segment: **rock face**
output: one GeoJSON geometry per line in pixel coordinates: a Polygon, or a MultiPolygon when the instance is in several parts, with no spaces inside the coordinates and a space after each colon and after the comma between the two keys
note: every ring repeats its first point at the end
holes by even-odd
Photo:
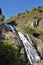
{"type": "Polygon", "coordinates": [[[32,36],[31,37],[31,38],[34,44],[35,44],[35,48],[36,48],[42,60],[43,58],[43,45],[41,40],[32,36]]]}
{"type": "MultiPolygon", "coordinates": [[[[6,28],[4,24],[0,26],[0,40],[9,40],[13,46],[13,47],[17,48],[20,53],[21,53],[21,57],[25,60],[26,58],[24,48],[22,42],[19,37],[17,33],[16,35],[15,31],[14,33],[10,31],[6,28]]],[[[39,43],[40,42],[37,42],[37,38],[31,37],[31,39],[35,42],[33,43],[37,43],[39,44],[36,44],[37,48],[43,58],[43,46],[40,44],[39,43]]],[[[40,64],[40,63],[39,62],[39,64],[40,64]]],[[[34,63],[34,65],[35,65],[35,64],[34,63]]],[[[37,65],[37,64],[36,63],[36,65],[37,65]]]]}
{"type": "Polygon", "coordinates": [[[40,24],[39,23],[42,18],[43,17],[39,17],[36,21],[32,22],[31,25],[32,27],[36,27],[40,24]]]}
{"type": "Polygon", "coordinates": [[[15,49],[16,48],[17,48],[21,55],[24,60],[26,60],[26,58],[24,48],[22,44],[22,42],[19,37],[18,34],[12,32],[7,29],[4,24],[0,26],[0,40],[9,40],[15,49]]]}
{"type": "Polygon", "coordinates": [[[19,44],[20,46],[20,41],[16,34],[17,33],[13,33],[9,31],[4,33],[5,37],[5,39],[11,40],[10,41],[16,48],[19,44]]]}
{"type": "Polygon", "coordinates": [[[4,34],[3,34],[5,30],[4,28],[4,24],[3,23],[0,27],[0,40],[4,39],[4,34]]]}
{"type": "MultiPolygon", "coordinates": [[[[18,57],[17,57],[17,60],[18,60],[18,57],[19,57],[19,60],[21,58],[21,61],[20,62],[24,62],[22,64],[25,65],[28,62],[28,60],[25,54],[24,46],[23,48],[22,41],[20,39],[17,33],[14,32],[14,33],[11,31],[8,30],[4,24],[0,26],[0,39],[1,41],[6,41],[7,40],[9,42],[8,44],[11,44],[13,46],[14,49],[17,49],[18,52],[17,54],[19,53],[18,57]]],[[[6,65],[7,63],[6,59],[3,61],[3,59],[0,62],[1,65],[3,64],[3,65],[6,65]]],[[[11,52],[8,49],[9,53],[7,52],[7,53],[4,52],[7,57],[7,53],[8,53],[9,56],[9,53],[15,53],[16,51],[15,52],[11,52]]],[[[11,60],[13,59],[11,58],[12,55],[14,56],[15,55],[16,56],[15,54],[14,55],[13,54],[10,56],[11,60]]],[[[7,58],[8,59],[8,63],[10,63],[9,59],[7,58]]],[[[18,62],[17,65],[20,65],[18,64],[19,63],[19,61],[17,61],[18,62]]],[[[11,61],[13,65],[15,65],[13,64],[13,61],[11,61]]],[[[15,62],[15,58],[14,58],[14,62],[15,62]]],[[[4,56],[4,58],[6,57],[4,56]]],[[[7,45],[7,44],[6,45],[7,45]]],[[[6,48],[6,47],[5,48],[6,48]]],[[[6,50],[5,51],[6,51],[6,50]]],[[[3,52],[3,51],[2,51],[3,52]]],[[[3,54],[3,53],[2,53],[3,54]]],[[[9,65],[10,65],[10,64],[9,65]]],[[[20,64],[21,65],[21,64],[20,64]]]]}

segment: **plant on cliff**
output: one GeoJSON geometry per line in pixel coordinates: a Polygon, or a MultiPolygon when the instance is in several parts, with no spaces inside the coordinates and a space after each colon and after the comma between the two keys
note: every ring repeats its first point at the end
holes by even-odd
{"type": "Polygon", "coordinates": [[[29,14],[31,12],[28,10],[26,10],[26,13],[29,14]]]}
{"type": "Polygon", "coordinates": [[[23,13],[19,13],[18,16],[21,16],[22,14],[23,13]]]}
{"type": "Polygon", "coordinates": [[[36,8],[32,8],[32,11],[36,11],[38,9],[36,8]]]}
{"type": "Polygon", "coordinates": [[[0,9],[0,25],[4,22],[2,22],[5,18],[5,17],[2,13],[1,7],[0,9]]]}
{"type": "MultiPolygon", "coordinates": [[[[7,40],[3,40],[5,41],[0,41],[0,65],[20,65],[24,62],[26,62],[22,59],[21,55],[16,48],[13,47],[11,43],[10,45],[10,42],[7,40]]],[[[24,64],[23,63],[23,65],[24,65],[24,64]]]]}
{"type": "Polygon", "coordinates": [[[35,31],[35,29],[31,27],[29,27],[29,26],[25,28],[25,32],[28,34],[34,35],[33,34],[35,31]]]}

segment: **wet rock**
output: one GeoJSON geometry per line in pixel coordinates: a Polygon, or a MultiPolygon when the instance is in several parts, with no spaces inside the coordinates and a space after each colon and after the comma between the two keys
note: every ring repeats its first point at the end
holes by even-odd
{"type": "Polygon", "coordinates": [[[43,65],[43,61],[39,62],[41,63],[35,63],[32,65],[43,65]]]}
{"type": "Polygon", "coordinates": [[[38,53],[42,60],[43,58],[43,47],[42,40],[39,39],[32,36],[31,37],[31,38],[34,44],[34,46],[36,49],[38,53]]]}
{"type": "Polygon", "coordinates": [[[22,54],[26,53],[24,51],[24,48],[22,46],[20,53],[22,54]]]}
{"type": "Polygon", "coordinates": [[[38,44],[37,47],[37,49],[41,55],[42,60],[43,58],[43,45],[42,44],[38,44]]]}

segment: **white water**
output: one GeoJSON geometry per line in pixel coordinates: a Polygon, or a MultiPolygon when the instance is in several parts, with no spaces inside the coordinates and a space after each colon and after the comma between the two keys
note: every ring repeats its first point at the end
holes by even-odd
{"type": "Polygon", "coordinates": [[[32,42],[29,37],[27,38],[31,41],[28,41],[24,35],[20,32],[18,32],[19,36],[22,41],[26,51],[27,56],[31,64],[33,63],[31,62],[37,62],[35,63],[40,62],[40,57],[39,57],[37,52],[34,47],[33,47],[31,43],[32,43],[32,42]]]}
{"type": "Polygon", "coordinates": [[[27,35],[28,41],[32,44],[30,45],[34,45],[32,42],[32,41],[28,35],[27,33],[27,35]]]}
{"type": "Polygon", "coordinates": [[[12,28],[14,27],[8,24],[5,24],[6,27],[10,30],[12,30],[12,32],[15,32],[14,28],[12,28]]]}
{"type": "MultiPolygon", "coordinates": [[[[20,32],[18,32],[18,34],[23,43],[27,56],[31,64],[34,62],[37,62],[35,63],[40,62],[41,59],[40,58],[38,55],[37,51],[35,49],[32,44],[33,44],[29,36],[27,34],[27,38],[20,32]],[[27,39],[28,37],[28,41],[27,39]]],[[[11,32],[15,32],[14,28],[12,27],[14,26],[8,25],[7,24],[7,28],[9,28],[13,31],[11,32]]]]}

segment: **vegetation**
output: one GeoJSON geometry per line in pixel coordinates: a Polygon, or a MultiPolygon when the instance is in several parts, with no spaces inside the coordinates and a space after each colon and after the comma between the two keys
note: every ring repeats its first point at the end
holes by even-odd
{"type": "Polygon", "coordinates": [[[34,35],[33,34],[35,31],[35,29],[31,27],[29,27],[29,26],[25,28],[25,32],[28,34],[34,35]]]}
{"type": "Polygon", "coordinates": [[[36,11],[38,9],[36,8],[32,8],[32,11],[36,11]]]}
{"type": "MultiPolygon", "coordinates": [[[[43,6],[39,6],[38,8],[31,8],[33,9],[29,11],[29,10],[24,11],[26,12],[18,13],[17,17],[23,15],[27,13],[28,14],[29,14],[37,10],[39,10],[43,11],[43,6]]],[[[14,20],[16,16],[14,16],[9,19],[4,22],[6,23],[12,22],[12,20],[14,20]]]]}
{"type": "Polygon", "coordinates": [[[5,19],[5,16],[2,14],[0,14],[0,19],[3,20],[5,19]]]}
{"type": "Polygon", "coordinates": [[[9,44],[11,43],[7,40],[3,40],[5,41],[0,41],[0,65],[20,65],[24,63],[25,62],[22,58],[21,55],[16,48],[14,48],[12,44],[9,44]]]}
{"type": "Polygon", "coordinates": [[[3,20],[4,20],[5,17],[2,13],[1,7],[0,9],[0,19],[3,20]]]}
{"type": "Polygon", "coordinates": [[[43,6],[40,6],[36,9],[43,10],[43,6]]]}
{"type": "MultiPolygon", "coordinates": [[[[0,65],[26,65],[23,63],[28,62],[26,61],[28,60],[23,57],[22,56],[18,50],[18,48],[17,50],[14,46],[13,48],[13,45],[11,44],[12,43],[7,40],[2,40],[4,41],[0,41],[0,65]],[[24,58],[24,59],[23,60],[23,58],[24,58]]],[[[37,28],[35,30],[34,28],[29,26],[28,23],[29,25],[28,21],[31,21],[32,21],[33,17],[33,14],[28,17],[28,14],[30,14],[30,12],[35,12],[36,10],[40,10],[43,11],[43,5],[41,8],[40,5],[37,9],[35,8],[32,9],[32,11],[25,10],[27,11],[23,13],[19,13],[17,16],[20,16],[25,14],[25,15],[24,19],[23,16],[19,21],[18,23],[17,21],[18,25],[21,24],[19,25],[21,26],[18,26],[18,30],[20,27],[21,30],[19,31],[23,30],[23,27],[26,34],[27,33],[31,35],[33,35],[34,32],[36,32],[37,28]],[[27,13],[27,14],[26,15],[26,13],[27,13]],[[32,17],[31,18],[31,16],[32,16],[32,17]],[[29,17],[30,17],[30,18],[29,19],[29,17]],[[23,18],[23,21],[22,19],[23,18]],[[26,25],[26,26],[25,27],[25,25],[26,25]],[[30,19],[31,19],[31,20],[30,20],[30,19]]],[[[5,22],[6,23],[12,22],[14,20],[15,22],[15,20],[18,21],[18,19],[16,20],[15,17],[16,16],[13,17],[12,17],[5,22]]],[[[4,14],[1,14],[2,13],[0,9],[0,18],[1,19],[5,20],[3,19],[6,17],[2,15],[4,14]]],[[[43,35],[43,31],[42,30],[41,34],[42,32],[40,40],[42,37],[42,40],[43,40],[42,35],[43,35]]],[[[40,28],[41,26],[37,29],[40,30],[38,29],[43,29],[43,27],[42,28],[40,28]]],[[[43,44],[43,41],[41,41],[39,40],[41,42],[38,42],[43,44]]],[[[34,16],[38,14],[35,13],[34,15],[34,16]]],[[[41,23],[42,27],[43,25],[43,23],[42,25],[41,23]]],[[[39,32],[38,30],[37,32],[39,32]]],[[[33,40],[34,40],[34,39],[33,38],[33,40]]]]}
{"type": "Polygon", "coordinates": [[[2,11],[0,7],[0,14],[2,14],[2,11]]]}
{"type": "Polygon", "coordinates": [[[26,13],[29,14],[31,12],[28,10],[26,10],[26,13]]]}
{"type": "Polygon", "coordinates": [[[22,14],[23,13],[19,13],[18,16],[21,16],[22,14]]]}

